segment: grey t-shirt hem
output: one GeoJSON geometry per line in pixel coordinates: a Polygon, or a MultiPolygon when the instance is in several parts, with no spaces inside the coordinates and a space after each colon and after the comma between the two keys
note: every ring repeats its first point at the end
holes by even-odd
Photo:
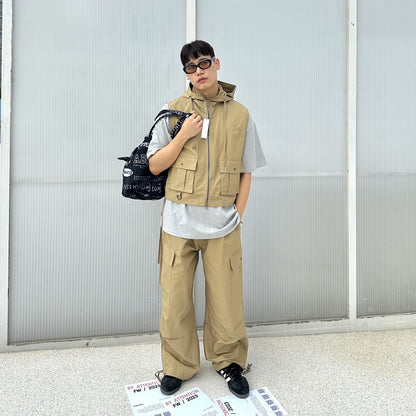
{"type": "Polygon", "coordinates": [[[163,224],[162,229],[167,233],[179,237],[189,239],[210,239],[221,238],[231,233],[239,224],[241,220],[235,205],[227,207],[209,207],[181,204],[166,200],[163,215],[163,224]]]}

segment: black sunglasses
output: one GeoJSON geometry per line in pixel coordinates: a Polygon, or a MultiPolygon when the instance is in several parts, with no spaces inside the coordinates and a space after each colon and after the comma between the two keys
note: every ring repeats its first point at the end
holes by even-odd
{"type": "Polygon", "coordinates": [[[198,66],[201,69],[207,69],[211,66],[215,59],[215,57],[211,57],[213,58],[201,60],[198,64],[188,64],[183,67],[184,72],[188,74],[192,74],[192,73],[196,72],[198,66]]]}

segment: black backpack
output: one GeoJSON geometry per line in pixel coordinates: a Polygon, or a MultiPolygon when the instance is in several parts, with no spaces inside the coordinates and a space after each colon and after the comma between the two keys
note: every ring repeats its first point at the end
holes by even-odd
{"type": "Polygon", "coordinates": [[[153,175],[149,169],[149,163],[147,157],[147,152],[149,144],[152,138],[153,129],[160,120],[169,116],[178,116],[179,120],[174,127],[171,136],[172,140],[176,136],[186,118],[192,114],[174,110],[163,110],[155,117],[155,121],[148,134],[140,145],[134,149],[130,157],[119,157],[118,159],[126,162],[123,169],[122,176],[123,180],[122,187],[122,195],[128,198],[144,200],[157,200],[163,198],[165,194],[165,186],[169,169],[166,170],[158,175],[153,175]]]}

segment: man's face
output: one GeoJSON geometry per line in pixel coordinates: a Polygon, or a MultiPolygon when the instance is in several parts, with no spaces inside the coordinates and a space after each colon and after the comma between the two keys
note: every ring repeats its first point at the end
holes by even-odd
{"type": "Polygon", "coordinates": [[[195,92],[199,93],[206,98],[212,97],[216,95],[218,91],[217,72],[220,68],[220,62],[217,58],[212,58],[209,56],[200,56],[195,59],[190,59],[186,66],[190,64],[193,65],[197,65],[202,63],[203,68],[207,65],[206,61],[210,61],[211,65],[207,68],[203,69],[197,66],[195,72],[190,74],[186,74],[187,79],[192,83],[195,92]]]}

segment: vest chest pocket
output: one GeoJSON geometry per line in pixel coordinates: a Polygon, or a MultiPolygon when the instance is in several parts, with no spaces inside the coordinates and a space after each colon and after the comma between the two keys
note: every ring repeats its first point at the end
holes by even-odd
{"type": "Polygon", "coordinates": [[[240,182],[240,174],[244,171],[242,163],[238,161],[220,161],[220,183],[221,189],[220,191],[221,195],[234,195],[239,192],[240,182]]]}
{"type": "Polygon", "coordinates": [[[166,186],[170,189],[187,193],[193,193],[194,187],[195,172],[197,164],[197,159],[193,160],[179,160],[174,163],[171,168],[166,186]]]}

